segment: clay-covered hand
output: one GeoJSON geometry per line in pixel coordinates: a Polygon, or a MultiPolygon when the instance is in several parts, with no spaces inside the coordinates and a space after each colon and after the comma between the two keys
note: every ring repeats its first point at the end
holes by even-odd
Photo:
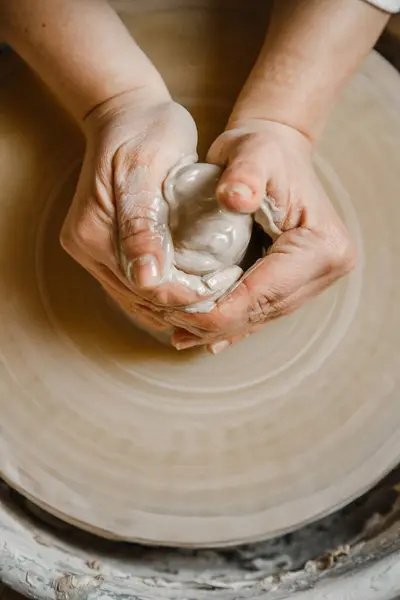
{"type": "MultiPolygon", "coordinates": [[[[254,212],[261,207],[266,194],[270,200],[269,218],[273,217],[272,232],[274,242],[266,256],[246,272],[239,285],[207,315],[186,315],[175,313],[169,319],[177,329],[172,342],[180,349],[205,344],[215,352],[256,331],[270,320],[290,313],[351,270],[355,263],[355,250],[345,226],[335,211],[319,181],[312,163],[312,146],[307,138],[291,127],[272,122],[254,120],[239,123],[222,134],[211,147],[208,157],[209,162],[227,166],[217,187],[217,197],[222,205],[232,210],[243,212],[254,212]]],[[[261,223],[265,215],[258,213],[261,223]]]]}
{"type": "Polygon", "coordinates": [[[178,276],[172,284],[168,279],[173,260],[173,252],[168,224],[169,209],[161,190],[166,176],[177,163],[193,163],[196,159],[197,130],[194,121],[185,109],[171,100],[165,92],[144,88],[137,91],[125,93],[108,101],[93,111],[85,120],[87,147],[83,165],[75,196],[61,234],[61,243],[68,253],[93,275],[126,312],[134,314],[137,320],[154,329],[170,329],[170,325],[163,320],[164,308],[179,305],[189,305],[203,300],[211,292],[200,276],[195,275],[180,282],[178,276]]]}

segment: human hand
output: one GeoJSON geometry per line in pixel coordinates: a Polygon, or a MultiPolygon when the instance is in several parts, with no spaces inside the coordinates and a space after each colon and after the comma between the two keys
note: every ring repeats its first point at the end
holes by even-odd
{"type": "Polygon", "coordinates": [[[210,350],[216,352],[258,330],[270,320],[289,314],[351,270],[355,263],[355,250],[344,225],[335,211],[319,181],[312,164],[312,147],[307,138],[293,128],[277,123],[258,120],[237,123],[214,142],[208,154],[208,162],[227,166],[217,187],[217,198],[222,205],[236,211],[255,212],[261,205],[266,193],[272,202],[272,215],[276,231],[275,239],[265,258],[261,259],[245,274],[240,283],[229,295],[220,301],[211,313],[204,315],[189,315],[174,313],[168,319],[177,329],[172,341],[178,349],[207,344],[210,350]]]}
{"type": "Polygon", "coordinates": [[[155,329],[170,329],[171,325],[164,320],[164,316],[172,307],[191,305],[211,296],[213,291],[205,278],[183,274],[173,267],[173,251],[168,223],[168,207],[161,192],[162,184],[168,172],[180,161],[190,163],[196,160],[197,131],[193,119],[183,107],[170,100],[165,91],[145,88],[118,96],[93,111],[86,120],[87,149],[75,196],[61,233],[61,242],[66,251],[96,278],[107,292],[126,312],[130,313],[145,326],[155,329]],[[173,268],[174,272],[173,283],[167,277],[173,268]]]}

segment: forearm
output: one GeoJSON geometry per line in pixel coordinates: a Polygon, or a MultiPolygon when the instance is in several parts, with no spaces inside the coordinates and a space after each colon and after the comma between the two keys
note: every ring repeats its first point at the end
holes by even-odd
{"type": "Polygon", "coordinates": [[[53,91],[77,120],[81,120],[94,108],[109,99],[132,89],[146,87],[168,97],[168,93],[158,72],[131,37],[118,17],[105,0],[0,0],[0,35],[38,74],[53,91]]]}
{"type": "Polygon", "coordinates": [[[264,45],[250,76],[234,108],[228,127],[234,126],[235,122],[245,119],[264,119],[284,123],[299,130],[313,141],[317,140],[334,103],[346,82],[373,46],[390,16],[361,0],[277,0],[275,6],[270,27],[264,45]]]}

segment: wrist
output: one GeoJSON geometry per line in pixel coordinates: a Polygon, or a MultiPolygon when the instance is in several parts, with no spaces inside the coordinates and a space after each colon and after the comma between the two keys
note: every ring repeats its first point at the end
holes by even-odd
{"type": "Polygon", "coordinates": [[[280,123],[298,131],[309,140],[315,146],[325,125],[336,96],[336,90],[330,89],[329,85],[324,86],[320,84],[321,75],[318,67],[307,63],[303,57],[292,55],[287,48],[284,53],[278,55],[265,57],[261,55],[257,64],[241,93],[234,107],[228,123],[229,128],[233,122],[254,120],[267,121],[280,123]]]}
{"type": "Polygon", "coordinates": [[[297,105],[292,105],[286,98],[284,102],[271,102],[256,105],[243,103],[235,106],[230,116],[225,130],[230,130],[235,128],[250,127],[274,126],[278,126],[300,134],[302,138],[306,140],[313,149],[316,146],[325,123],[325,119],[321,118],[317,121],[312,119],[306,111],[302,112],[297,105]]]}
{"type": "Polygon", "coordinates": [[[157,81],[157,77],[152,81],[147,81],[140,86],[136,86],[107,98],[95,106],[82,118],[81,125],[84,132],[88,137],[101,131],[122,112],[135,107],[139,111],[160,104],[172,101],[169,91],[160,77],[157,81]]]}
{"type": "Polygon", "coordinates": [[[245,125],[254,124],[277,125],[295,131],[299,134],[314,148],[318,141],[320,132],[313,127],[309,127],[308,120],[300,115],[289,107],[285,110],[281,108],[270,107],[266,106],[262,111],[258,110],[253,110],[252,108],[240,110],[232,113],[226,127],[226,130],[241,128],[245,125]]]}
{"type": "Polygon", "coordinates": [[[124,26],[116,13],[105,0],[14,0],[1,3],[1,18],[5,39],[51,89],[79,124],[100,105],[117,96],[138,88],[165,88],[160,75],[150,59],[140,48],[124,26]]]}
{"type": "Polygon", "coordinates": [[[283,144],[297,150],[303,154],[311,158],[313,150],[313,145],[309,138],[297,129],[283,122],[261,118],[245,118],[236,120],[230,120],[225,130],[227,132],[233,132],[240,137],[245,137],[251,135],[267,136],[269,143],[278,142],[280,146],[283,144]]]}
{"type": "Polygon", "coordinates": [[[280,122],[298,130],[310,139],[314,146],[319,138],[335,102],[349,78],[372,47],[387,21],[387,16],[367,3],[356,0],[311,0],[307,2],[300,0],[287,0],[276,3],[270,28],[258,59],[233,111],[232,120],[255,118],[280,122]]]}

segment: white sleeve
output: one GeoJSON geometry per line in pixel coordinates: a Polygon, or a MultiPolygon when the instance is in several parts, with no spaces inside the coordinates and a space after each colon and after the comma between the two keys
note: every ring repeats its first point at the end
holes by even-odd
{"type": "Polygon", "coordinates": [[[372,4],[381,9],[389,13],[395,13],[400,12],[400,0],[366,0],[371,4],[372,4]]]}

